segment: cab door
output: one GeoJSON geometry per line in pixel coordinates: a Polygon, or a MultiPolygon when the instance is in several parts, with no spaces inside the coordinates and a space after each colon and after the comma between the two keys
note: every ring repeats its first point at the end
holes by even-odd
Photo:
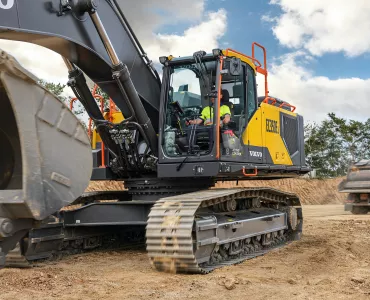
{"type": "Polygon", "coordinates": [[[258,163],[265,163],[265,156],[263,151],[262,118],[262,112],[257,103],[257,97],[255,75],[253,69],[248,65],[246,65],[246,107],[244,117],[242,121],[242,125],[245,129],[243,131],[242,138],[245,150],[244,153],[244,157],[247,162],[258,163]]]}

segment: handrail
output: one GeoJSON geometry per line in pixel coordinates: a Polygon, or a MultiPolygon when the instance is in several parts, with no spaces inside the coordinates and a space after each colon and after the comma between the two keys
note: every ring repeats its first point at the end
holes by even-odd
{"type": "Polygon", "coordinates": [[[73,109],[73,105],[76,100],[79,100],[77,99],[79,98],[75,97],[71,99],[70,102],[70,108],[71,112],[73,109]]]}
{"type": "Polygon", "coordinates": [[[284,102],[278,107],[281,108],[284,106],[287,106],[291,108],[292,108],[294,109],[290,112],[294,112],[296,108],[296,106],[294,106],[286,102],[284,102]]]}
{"type": "Polygon", "coordinates": [[[269,102],[269,100],[272,100],[273,102],[272,101],[271,105],[275,105],[275,104],[277,101],[277,99],[271,97],[267,97],[261,102],[265,103],[270,104],[269,102]]]}
{"type": "Polygon", "coordinates": [[[263,46],[256,42],[253,42],[252,45],[252,57],[255,58],[255,46],[260,47],[258,48],[262,49],[264,57],[264,63],[263,68],[259,67],[256,67],[256,71],[264,75],[265,77],[265,97],[267,98],[269,93],[268,88],[268,82],[267,78],[268,76],[267,65],[267,61],[266,50],[263,46]]]}

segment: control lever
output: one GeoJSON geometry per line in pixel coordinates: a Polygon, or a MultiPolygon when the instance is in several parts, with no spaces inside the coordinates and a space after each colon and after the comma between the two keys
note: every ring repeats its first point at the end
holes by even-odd
{"type": "Polygon", "coordinates": [[[195,120],[199,118],[200,116],[201,118],[201,114],[194,114],[190,117],[186,117],[185,120],[187,126],[189,125],[189,121],[191,120],[195,120]]]}

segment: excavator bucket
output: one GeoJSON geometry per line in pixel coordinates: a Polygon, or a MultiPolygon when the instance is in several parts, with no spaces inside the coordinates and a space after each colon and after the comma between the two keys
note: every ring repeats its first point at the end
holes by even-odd
{"type": "Polygon", "coordinates": [[[5,52],[0,50],[0,218],[42,220],[72,202],[82,194],[88,185],[92,170],[92,157],[90,143],[86,131],[81,123],[73,113],[55,96],[37,83],[37,78],[26,70],[11,56],[5,52]]]}

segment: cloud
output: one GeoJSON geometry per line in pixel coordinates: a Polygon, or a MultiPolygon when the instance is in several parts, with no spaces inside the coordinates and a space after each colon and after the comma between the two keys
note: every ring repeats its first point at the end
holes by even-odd
{"type": "Polygon", "coordinates": [[[150,56],[156,59],[160,56],[166,55],[181,56],[188,56],[193,54],[193,52],[200,50],[204,50],[208,52],[217,47],[219,39],[225,34],[226,28],[226,10],[221,9],[216,12],[207,13],[204,18],[204,21],[195,26],[189,28],[184,31],[182,35],[170,34],[156,34],[154,38],[155,42],[146,47],[150,56]]]}
{"type": "Polygon", "coordinates": [[[348,56],[357,56],[370,51],[370,1],[366,0],[311,0],[307,1],[287,0],[271,0],[270,4],[278,5],[283,13],[276,17],[268,16],[263,17],[263,21],[269,21],[273,23],[273,33],[282,45],[296,49],[303,48],[309,51],[311,54],[320,56],[325,53],[343,52],[348,56]]]}
{"type": "MultiPolygon", "coordinates": [[[[370,79],[350,78],[345,78],[333,80],[323,76],[315,76],[306,68],[306,63],[313,59],[303,51],[298,51],[284,55],[272,63],[269,72],[269,87],[270,95],[277,97],[292,104],[297,107],[296,112],[304,116],[305,121],[320,121],[326,117],[329,112],[333,112],[342,117],[352,119],[363,121],[369,118],[368,113],[370,110],[370,103],[367,99],[370,92],[370,79]]],[[[263,76],[257,76],[259,85],[258,90],[259,95],[263,95],[263,76]]]]}
{"type": "MultiPolygon", "coordinates": [[[[341,53],[350,57],[357,56],[370,52],[370,6],[370,2],[366,0],[324,0],[297,1],[293,0],[271,0],[269,4],[278,5],[282,12],[277,15],[264,15],[261,20],[273,24],[272,31],[280,44],[292,49],[292,52],[275,59],[270,66],[269,81],[269,87],[270,93],[297,106],[297,112],[301,113],[307,121],[320,121],[326,117],[329,112],[333,112],[342,117],[363,121],[367,119],[370,104],[366,99],[370,92],[370,79],[354,78],[347,78],[331,79],[327,77],[314,75],[310,68],[312,61],[326,53],[341,53]]],[[[263,86],[262,81],[258,90],[263,86]]]]}
{"type": "Polygon", "coordinates": [[[40,46],[24,42],[11,41],[5,40],[0,40],[0,49],[4,50],[16,58],[22,66],[23,66],[40,78],[57,83],[62,81],[65,82],[67,81],[68,72],[64,63],[60,55],[55,52],[40,46]]]}

